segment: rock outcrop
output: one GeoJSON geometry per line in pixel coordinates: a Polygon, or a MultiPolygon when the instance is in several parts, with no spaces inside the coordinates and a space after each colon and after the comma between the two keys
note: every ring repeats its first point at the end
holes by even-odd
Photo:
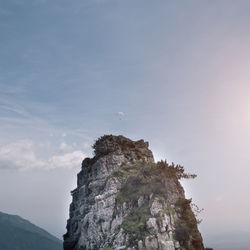
{"type": "Polygon", "coordinates": [[[93,147],[95,155],[93,158],[85,158],[82,163],[82,169],[77,177],[77,188],[72,191],[73,200],[70,206],[70,217],[67,223],[67,232],[64,236],[64,250],[105,249],[152,249],[173,250],[204,249],[201,236],[197,228],[197,221],[190,207],[190,200],[185,199],[184,191],[178,180],[184,174],[182,166],[169,165],[165,162],[154,163],[152,152],[148,148],[148,143],[142,140],[134,141],[122,136],[105,135],[96,141],[93,147]]]}

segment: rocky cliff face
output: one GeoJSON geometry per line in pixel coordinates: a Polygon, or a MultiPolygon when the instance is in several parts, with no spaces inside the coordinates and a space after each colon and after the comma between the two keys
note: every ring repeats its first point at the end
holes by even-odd
{"type": "Polygon", "coordinates": [[[190,200],[185,199],[183,189],[178,180],[183,174],[183,169],[179,166],[169,165],[165,162],[154,163],[152,152],[148,148],[148,143],[142,140],[133,141],[121,136],[104,136],[97,140],[94,146],[95,157],[83,159],[82,168],[77,177],[77,188],[72,191],[73,200],[70,206],[70,217],[67,223],[67,232],[64,236],[64,250],[103,249],[158,249],[173,250],[204,249],[201,236],[197,228],[197,222],[190,206],[190,200]]]}

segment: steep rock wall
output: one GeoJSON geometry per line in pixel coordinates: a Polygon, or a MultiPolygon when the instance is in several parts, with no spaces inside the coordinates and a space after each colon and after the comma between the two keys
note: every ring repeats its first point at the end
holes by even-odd
{"type": "Polygon", "coordinates": [[[197,228],[197,223],[194,215],[190,207],[190,201],[185,199],[184,191],[179,182],[176,174],[171,170],[175,169],[166,163],[155,164],[152,153],[148,148],[148,143],[143,141],[133,141],[122,136],[111,136],[104,136],[95,142],[94,149],[95,157],[83,159],[82,168],[77,177],[77,188],[72,191],[73,200],[70,206],[70,217],[67,223],[67,232],[64,236],[64,250],[103,249],[158,249],[173,250],[204,249],[201,236],[197,228]]]}

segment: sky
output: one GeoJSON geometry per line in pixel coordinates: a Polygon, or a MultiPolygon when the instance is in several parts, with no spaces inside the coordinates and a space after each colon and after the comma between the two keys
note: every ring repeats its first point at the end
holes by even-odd
{"type": "Polygon", "coordinates": [[[65,227],[71,200],[70,191],[76,187],[76,174],[80,171],[82,158],[93,155],[91,146],[97,138],[105,134],[123,135],[134,140],[143,139],[148,141],[156,160],[164,159],[183,165],[187,172],[195,173],[199,176],[194,180],[183,181],[186,193],[200,208],[204,208],[200,229],[205,240],[211,233],[232,230],[249,231],[250,152],[250,0],[181,1],[117,0],[0,0],[0,211],[20,215],[59,237],[66,232],[65,227]]]}

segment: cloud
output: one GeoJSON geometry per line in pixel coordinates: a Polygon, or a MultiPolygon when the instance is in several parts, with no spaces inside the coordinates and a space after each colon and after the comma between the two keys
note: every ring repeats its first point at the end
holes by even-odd
{"type": "Polygon", "coordinates": [[[23,108],[16,105],[12,105],[0,104],[0,110],[4,110],[20,115],[24,116],[22,117],[28,116],[28,114],[23,108]]]}
{"type": "Polygon", "coordinates": [[[82,143],[82,147],[85,149],[91,148],[91,146],[89,142],[86,141],[82,143]]]}
{"type": "Polygon", "coordinates": [[[62,142],[59,147],[59,150],[62,151],[69,151],[73,149],[72,146],[71,146],[64,142],[62,142]]]}
{"type": "Polygon", "coordinates": [[[33,145],[32,141],[28,140],[23,140],[17,142],[8,144],[0,148],[0,167],[3,168],[13,168],[17,169],[33,167],[41,167],[43,166],[43,162],[38,160],[35,154],[33,149],[33,145]]]}
{"type": "Polygon", "coordinates": [[[82,161],[85,156],[81,151],[73,151],[73,152],[62,155],[56,155],[51,157],[48,161],[49,165],[48,163],[49,168],[68,168],[70,169],[77,166],[80,166],[81,161],[82,161]]]}
{"type": "Polygon", "coordinates": [[[43,169],[67,168],[69,169],[80,166],[81,162],[86,155],[82,151],[78,150],[58,155],[53,155],[45,159],[41,159],[36,155],[35,150],[35,146],[32,140],[22,140],[17,142],[11,143],[0,147],[0,169],[16,169],[20,170],[43,169]]]}
{"type": "Polygon", "coordinates": [[[64,131],[61,136],[64,137],[68,136],[67,135],[64,131]]]}

